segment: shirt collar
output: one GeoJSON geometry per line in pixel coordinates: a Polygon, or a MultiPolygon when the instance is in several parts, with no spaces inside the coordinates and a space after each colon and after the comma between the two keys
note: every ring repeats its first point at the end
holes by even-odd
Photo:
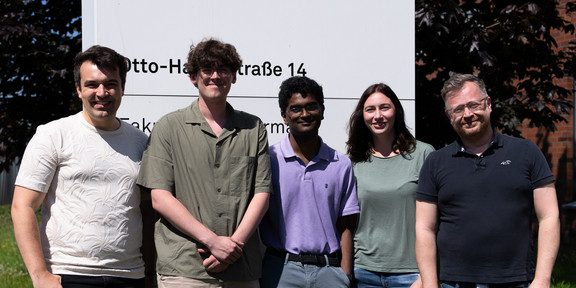
{"type": "MultiPolygon", "coordinates": [[[[251,128],[252,123],[245,118],[247,117],[238,117],[245,112],[239,111],[234,109],[232,105],[227,102],[226,107],[227,111],[233,113],[229,113],[230,117],[226,122],[224,129],[232,131],[236,129],[244,129],[251,128]]],[[[189,124],[208,125],[205,119],[201,113],[199,109],[199,101],[197,98],[191,105],[186,108],[187,112],[184,118],[185,123],[189,124]]]]}
{"type": "MultiPolygon", "coordinates": [[[[503,137],[501,133],[499,132],[494,128],[492,128],[494,137],[492,141],[491,140],[491,144],[486,150],[487,152],[490,148],[495,149],[503,147],[503,137]]],[[[451,149],[452,155],[457,156],[462,153],[466,154],[470,154],[465,149],[462,144],[460,137],[458,137],[456,141],[450,146],[454,146],[451,149]]]]}
{"type": "MultiPolygon", "coordinates": [[[[199,109],[199,100],[197,99],[187,108],[188,112],[185,116],[185,123],[194,124],[199,124],[203,122],[205,122],[205,120],[199,109]]],[[[227,102],[226,105],[226,109],[229,113],[231,111],[235,111],[233,107],[227,102]]],[[[233,121],[226,121],[229,122],[235,122],[233,121]]],[[[232,115],[234,114],[233,112],[232,115]]]]}
{"type": "MultiPolygon", "coordinates": [[[[318,136],[320,141],[320,148],[318,153],[311,161],[311,163],[321,161],[319,160],[326,161],[330,161],[332,158],[337,159],[337,153],[331,153],[329,147],[325,144],[320,136],[318,136]]],[[[290,143],[289,134],[287,134],[285,138],[280,142],[280,146],[283,157],[286,159],[297,157],[290,143]]]]}

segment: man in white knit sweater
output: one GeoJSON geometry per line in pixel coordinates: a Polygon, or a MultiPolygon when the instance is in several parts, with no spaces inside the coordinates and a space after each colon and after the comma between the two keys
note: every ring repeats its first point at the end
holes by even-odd
{"type": "Polygon", "coordinates": [[[26,149],[15,185],[12,213],[17,243],[33,283],[34,287],[145,287],[145,264],[141,249],[143,241],[143,212],[149,201],[143,201],[135,182],[147,137],[144,133],[127,123],[119,120],[116,116],[124,91],[127,69],[126,58],[108,47],[94,46],[75,57],[74,71],[77,93],[83,104],[83,111],[39,126],[26,149]],[[39,226],[34,213],[42,204],[42,220],[39,226]]]}

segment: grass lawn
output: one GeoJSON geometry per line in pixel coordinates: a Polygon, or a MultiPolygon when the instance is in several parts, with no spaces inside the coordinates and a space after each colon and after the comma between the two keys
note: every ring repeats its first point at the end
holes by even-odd
{"type": "Polygon", "coordinates": [[[23,288],[32,287],[32,283],[23,262],[15,240],[10,212],[10,205],[2,205],[0,208],[0,287],[23,288]]]}
{"type": "MultiPolygon", "coordinates": [[[[576,247],[565,245],[560,248],[552,276],[552,288],[576,288],[576,247]]],[[[571,243],[576,243],[576,239],[572,239],[571,243]]]]}
{"type": "MultiPolygon", "coordinates": [[[[28,274],[19,252],[14,236],[10,212],[10,205],[2,205],[0,208],[0,287],[13,288],[25,288],[32,287],[31,281],[28,274]]],[[[552,288],[576,288],[576,248],[567,245],[560,248],[554,270],[552,280],[552,288]]]]}

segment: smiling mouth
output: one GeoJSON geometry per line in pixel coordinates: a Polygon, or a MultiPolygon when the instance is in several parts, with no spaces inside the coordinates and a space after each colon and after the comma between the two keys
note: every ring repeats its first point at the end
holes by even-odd
{"type": "Polygon", "coordinates": [[[97,108],[105,108],[111,105],[112,102],[108,101],[102,102],[104,101],[96,101],[98,102],[94,102],[94,107],[97,108]]]}
{"type": "Polygon", "coordinates": [[[312,124],[316,121],[313,120],[309,120],[311,121],[302,121],[296,122],[300,125],[308,126],[310,125],[314,125],[312,124]]]}

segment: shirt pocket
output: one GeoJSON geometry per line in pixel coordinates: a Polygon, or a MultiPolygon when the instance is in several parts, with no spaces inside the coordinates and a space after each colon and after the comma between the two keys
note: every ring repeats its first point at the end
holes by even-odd
{"type": "Polygon", "coordinates": [[[250,156],[239,156],[231,158],[231,166],[229,178],[230,187],[229,191],[231,196],[242,196],[246,197],[251,195],[254,186],[254,182],[256,167],[256,157],[250,156]]]}

